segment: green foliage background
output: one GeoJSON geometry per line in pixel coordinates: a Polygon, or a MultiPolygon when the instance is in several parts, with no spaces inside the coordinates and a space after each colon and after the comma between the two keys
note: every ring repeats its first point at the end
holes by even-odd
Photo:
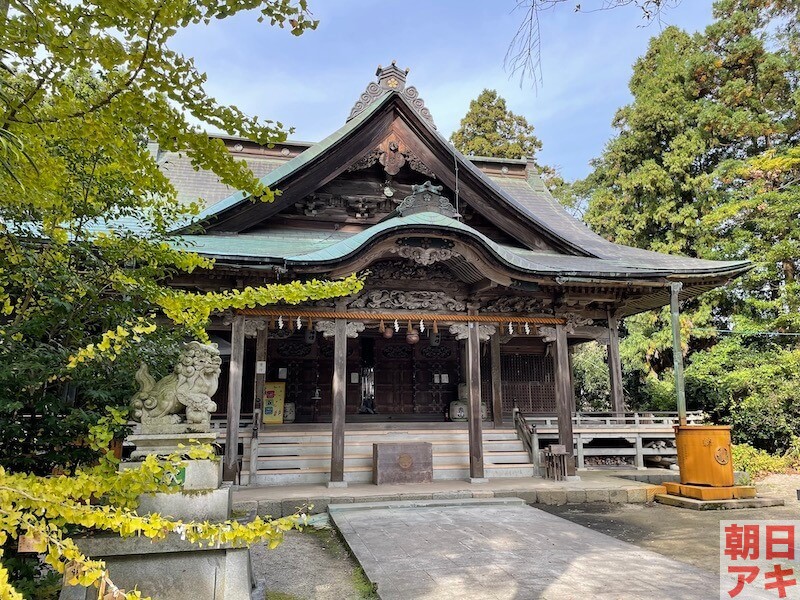
{"type": "MultiPolygon", "coordinates": [[[[720,0],[714,4],[714,21],[705,31],[692,34],[670,26],[651,40],[647,53],[636,61],[629,87],[634,101],[618,110],[613,122],[618,134],[609,141],[589,177],[572,185],[572,193],[583,200],[585,221],[595,230],[617,243],[716,260],[749,259],[754,265],[753,271],[729,285],[682,306],[688,408],[705,410],[716,422],[733,424],[734,441],[773,452],[786,450],[800,430],[800,337],[791,336],[800,330],[800,78],[800,2],[759,0],[720,0]]],[[[638,315],[624,320],[623,353],[626,399],[631,408],[674,409],[672,354],[667,311],[638,315]]]]}
{"type": "MultiPolygon", "coordinates": [[[[647,52],[635,62],[629,85],[633,100],[618,110],[612,122],[616,131],[584,180],[565,184],[551,169],[540,169],[550,189],[568,209],[581,214],[588,226],[616,243],[713,260],[751,260],[753,270],[724,288],[682,305],[682,323],[688,407],[706,411],[715,422],[732,424],[734,441],[772,452],[784,452],[800,432],[800,333],[800,35],[800,0],[719,0],[714,4],[712,24],[696,34],[670,26],[651,39],[647,52]]],[[[626,318],[621,325],[625,399],[630,410],[676,410],[669,312],[665,309],[626,318]]],[[[452,140],[461,152],[511,158],[532,157],[541,146],[529,123],[507,109],[505,101],[489,89],[475,99],[452,140]]],[[[584,344],[573,356],[578,410],[609,410],[609,395],[605,350],[595,344],[584,344]]]]}

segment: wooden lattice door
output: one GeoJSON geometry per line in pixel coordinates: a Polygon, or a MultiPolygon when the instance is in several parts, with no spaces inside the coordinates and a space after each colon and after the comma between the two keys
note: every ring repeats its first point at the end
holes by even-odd
{"type": "Polygon", "coordinates": [[[541,355],[527,354],[501,354],[502,405],[504,414],[510,414],[515,406],[524,413],[550,413],[556,410],[555,396],[554,373],[552,358],[541,355]]]}

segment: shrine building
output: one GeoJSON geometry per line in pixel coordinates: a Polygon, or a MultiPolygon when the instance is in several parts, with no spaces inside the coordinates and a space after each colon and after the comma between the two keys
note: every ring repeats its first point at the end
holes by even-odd
{"type": "Polygon", "coordinates": [[[268,148],[235,137],[221,137],[230,152],[245,161],[266,186],[281,192],[272,203],[262,203],[221,184],[212,173],[195,171],[183,155],[151,149],[183,200],[204,200],[206,208],[199,217],[204,233],[176,232],[201,255],[216,259],[215,269],[178,278],[174,285],[205,292],[311,279],[336,279],[356,272],[364,277],[365,289],[351,297],[294,305],[279,305],[239,311],[213,319],[208,332],[219,345],[226,362],[215,399],[226,436],[225,477],[256,485],[314,482],[372,481],[373,442],[405,440],[431,441],[433,448],[433,478],[534,476],[539,466],[519,415],[540,415],[552,426],[550,442],[566,447],[568,474],[586,462],[573,428],[576,407],[570,357],[574,346],[593,340],[607,346],[612,402],[607,415],[625,421],[618,327],[621,318],[669,304],[671,292],[684,301],[724,284],[749,269],[748,262],[718,262],[652,252],[611,243],[574,218],[549,194],[532,161],[463,156],[439,131],[419,92],[406,84],[407,72],[391,63],[359,95],[340,128],[319,143],[287,142],[268,148]]]}

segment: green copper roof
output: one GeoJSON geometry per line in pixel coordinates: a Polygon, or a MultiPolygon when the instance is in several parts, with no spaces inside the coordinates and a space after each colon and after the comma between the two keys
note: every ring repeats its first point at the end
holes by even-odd
{"type": "MultiPolygon", "coordinates": [[[[348,121],[345,125],[324,139],[260,178],[260,182],[269,188],[277,188],[281,180],[304,167],[344,139],[382,106],[392,96],[392,92],[386,92],[383,97],[369,105],[362,113],[348,121]]],[[[195,221],[202,222],[219,213],[234,206],[248,198],[248,194],[243,191],[239,191],[207,208],[198,215],[195,221]]],[[[179,229],[188,225],[184,223],[179,229]]]]}
{"type": "Polygon", "coordinates": [[[214,234],[177,236],[176,240],[185,242],[190,245],[189,249],[204,255],[220,258],[247,258],[256,260],[273,259],[283,261],[285,257],[300,253],[308,253],[325,248],[349,237],[354,234],[334,231],[296,230],[282,230],[243,234],[214,234]]]}
{"type": "MultiPolygon", "coordinates": [[[[488,250],[500,261],[512,269],[530,273],[553,274],[568,276],[632,277],[657,276],[666,276],[676,272],[676,268],[667,268],[648,258],[663,256],[656,253],[637,256],[635,260],[590,258],[552,253],[537,252],[500,245],[473,228],[455,219],[434,212],[425,212],[389,219],[361,232],[317,250],[285,257],[287,266],[335,263],[347,258],[372,243],[382,235],[405,230],[431,228],[441,232],[457,233],[475,240],[488,250]]],[[[740,262],[723,263],[716,261],[703,261],[695,259],[685,259],[690,262],[683,271],[687,273],[718,272],[725,269],[736,270],[747,264],[740,262]]]]}

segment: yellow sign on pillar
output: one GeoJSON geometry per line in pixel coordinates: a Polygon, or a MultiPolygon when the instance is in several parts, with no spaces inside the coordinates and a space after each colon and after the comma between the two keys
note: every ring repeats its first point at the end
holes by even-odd
{"type": "Polygon", "coordinates": [[[263,402],[263,423],[270,424],[283,423],[285,394],[285,382],[265,382],[263,402]]]}

